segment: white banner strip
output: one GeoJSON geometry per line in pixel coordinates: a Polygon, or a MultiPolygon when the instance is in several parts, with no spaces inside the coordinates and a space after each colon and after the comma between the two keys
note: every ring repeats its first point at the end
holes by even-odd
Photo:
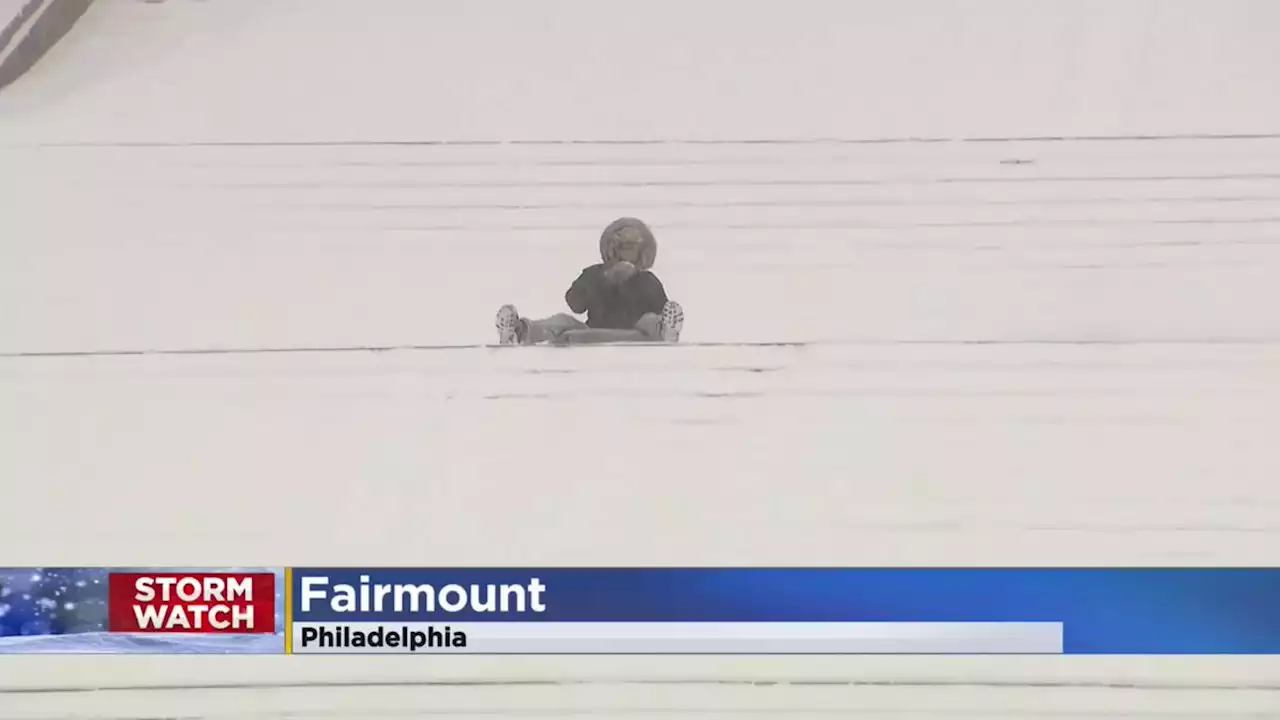
{"type": "Polygon", "coordinates": [[[1063,653],[1063,624],[1046,622],[972,623],[578,623],[471,623],[447,625],[438,623],[329,623],[297,622],[292,625],[293,654],[706,654],[1059,654],[1063,653]]]}

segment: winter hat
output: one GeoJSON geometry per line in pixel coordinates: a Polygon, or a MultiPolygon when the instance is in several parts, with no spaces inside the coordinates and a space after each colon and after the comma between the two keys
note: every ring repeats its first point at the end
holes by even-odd
{"type": "Polygon", "coordinates": [[[640,261],[637,265],[639,270],[650,270],[656,260],[657,247],[656,240],[652,231],[645,223],[638,219],[629,217],[625,217],[616,220],[606,227],[600,238],[600,251],[602,259],[605,263],[616,262],[618,247],[621,243],[618,233],[626,228],[633,228],[638,231],[642,245],[640,255],[640,261]]]}

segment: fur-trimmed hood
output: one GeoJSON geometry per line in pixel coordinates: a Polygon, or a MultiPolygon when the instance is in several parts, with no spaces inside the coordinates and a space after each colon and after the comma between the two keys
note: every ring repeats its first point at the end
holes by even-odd
{"type": "Polygon", "coordinates": [[[642,221],[635,218],[625,217],[614,221],[603,231],[600,240],[600,252],[602,260],[607,264],[615,262],[617,258],[618,232],[627,228],[635,228],[641,237],[642,247],[640,257],[640,262],[637,266],[639,270],[650,270],[656,261],[657,247],[655,236],[649,227],[642,221]]]}

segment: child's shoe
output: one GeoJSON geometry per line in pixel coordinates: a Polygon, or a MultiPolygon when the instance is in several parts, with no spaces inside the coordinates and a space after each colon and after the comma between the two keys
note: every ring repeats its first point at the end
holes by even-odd
{"type": "Polygon", "coordinates": [[[524,320],[520,317],[516,308],[509,304],[501,307],[498,312],[495,319],[495,326],[498,332],[499,340],[499,345],[510,345],[521,344],[527,332],[527,326],[524,320]]]}
{"type": "Polygon", "coordinates": [[[681,305],[674,301],[667,301],[664,306],[661,316],[660,337],[663,342],[677,343],[684,324],[684,313],[681,305]]]}

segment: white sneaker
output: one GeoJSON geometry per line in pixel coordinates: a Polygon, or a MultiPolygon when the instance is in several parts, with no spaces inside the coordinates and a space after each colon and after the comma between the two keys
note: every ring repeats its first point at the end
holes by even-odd
{"type": "Polygon", "coordinates": [[[667,301],[664,306],[661,317],[660,337],[663,342],[674,343],[678,342],[684,323],[684,313],[681,305],[674,301],[667,301]]]}
{"type": "Polygon", "coordinates": [[[501,307],[497,313],[495,320],[495,326],[498,332],[498,339],[499,345],[514,345],[520,343],[519,332],[521,320],[517,310],[513,305],[508,304],[501,307]]]}

